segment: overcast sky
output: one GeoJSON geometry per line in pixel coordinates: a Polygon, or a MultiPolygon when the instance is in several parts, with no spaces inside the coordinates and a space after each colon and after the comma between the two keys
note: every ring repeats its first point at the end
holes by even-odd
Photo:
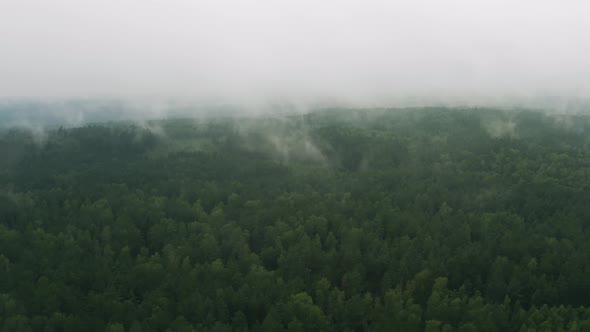
{"type": "Polygon", "coordinates": [[[165,0],[0,0],[0,97],[104,97],[179,96],[199,99],[314,98],[353,100],[372,100],[409,96],[493,97],[555,95],[588,98],[590,93],[590,5],[587,1],[499,0],[401,1],[347,0],[165,0]]]}

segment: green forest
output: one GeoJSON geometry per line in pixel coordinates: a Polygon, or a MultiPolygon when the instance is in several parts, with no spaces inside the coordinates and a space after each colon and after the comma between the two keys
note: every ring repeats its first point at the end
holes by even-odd
{"type": "Polygon", "coordinates": [[[21,128],[0,129],[0,331],[8,331],[446,331],[590,331],[590,116],[581,114],[554,114],[540,111],[437,107],[404,109],[326,109],[306,114],[250,117],[176,118],[139,122],[107,122],[32,131],[21,128]]]}

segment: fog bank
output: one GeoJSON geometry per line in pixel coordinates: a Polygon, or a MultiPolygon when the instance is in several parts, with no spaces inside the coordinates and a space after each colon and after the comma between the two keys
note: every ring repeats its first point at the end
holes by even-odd
{"type": "Polygon", "coordinates": [[[450,102],[455,103],[501,103],[507,100],[537,101],[547,97],[574,100],[590,98],[590,39],[586,36],[590,28],[590,4],[583,1],[506,0],[394,1],[345,1],[203,0],[140,1],[4,0],[0,3],[0,98],[38,97],[43,98],[182,98],[202,102],[258,103],[289,102],[328,104],[385,104],[450,102]]]}

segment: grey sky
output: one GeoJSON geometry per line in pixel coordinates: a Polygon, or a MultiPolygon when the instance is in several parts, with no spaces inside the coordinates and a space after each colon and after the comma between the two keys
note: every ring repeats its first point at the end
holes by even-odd
{"type": "Polygon", "coordinates": [[[97,97],[180,96],[201,99],[224,99],[241,100],[267,98],[366,100],[412,96],[489,97],[555,95],[589,98],[590,91],[590,5],[587,1],[499,0],[400,1],[348,0],[213,0],[209,1],[189,0],[0,0],[0,97],[97,97]]]}

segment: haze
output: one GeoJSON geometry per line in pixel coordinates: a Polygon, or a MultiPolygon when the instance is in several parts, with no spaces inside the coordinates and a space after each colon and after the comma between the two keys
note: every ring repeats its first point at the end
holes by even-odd
{"type": "Polygon", "coordinates": [[[556,96],[567,98],[588,98],[590,94],[590,37],[589,3],[582,1],[354,1],[268,0],[246,1],[145,1],[3,0],[0,4],[0,98],[38,97],[44,98],[99,97],[184,97],[199,100],[231,100],[235,102],[268,99],[353,101],[366,102],[412,97],[431,98],[488,98],[556,96]]]}

